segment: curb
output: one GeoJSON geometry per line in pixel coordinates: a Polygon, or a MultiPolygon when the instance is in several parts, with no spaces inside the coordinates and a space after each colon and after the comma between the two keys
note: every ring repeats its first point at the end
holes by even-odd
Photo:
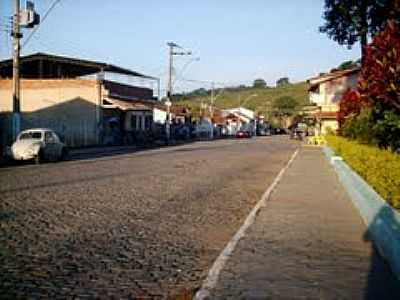
{"type": "Polygon", "coordinates": [[[389,264],[396,277],[400,280],[400,214],[394,209],[362,178],[345,163],[341,157],[335,155],[330,147],[324,146],[323,151],[335,170],[341,182],[347,191],[355,207],[356,207],[368,229],[364,239],[373,241],[380,254],[389,264]]]}

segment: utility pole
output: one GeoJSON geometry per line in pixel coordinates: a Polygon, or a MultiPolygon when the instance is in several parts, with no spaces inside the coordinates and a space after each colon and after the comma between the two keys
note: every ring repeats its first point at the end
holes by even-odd
{"type": "Polygon", "coordinates": [[[12,92],[13,104],[12,127],[12,136],[14,142],[20,130],[20,83],[19,65],[20,51],[20,39],[22,38],[22,34],[20,32],[20,0],[14,0],[14,11],[12,31],[13,45],[13,88],[12,92]]]}
{"type": "Polygon", "coordinates": [[[173,42],[168,42],[167,44],[169,48],[169,64],[168,81],[167,96],[167,100],[165,104],[167,107],[166,129],[166,134],[167,142],[169,142],[170,138],[170,122],[171,124],[170,115],[170,108],[172,104],[171,100],[173,92],[173,57],[179,55],[190,55],[193,53],[189,52],[175,52],[174,48],[178,48],[182,49],[183,48],[173,42]]]}
{"type": "Polygon", "coordinates": [[[20,0],[14,0],[14,12],[13,17],[12,32],[11,32],[13,48],[12,54],[13,58],[13,76],[12,99],[13,103],[12,126],[12,137],[14,142],[20,130],[21,125],[20,104],[21,100],[20,95],[20,51],[21,47],[20,44],[20,40],[23,36],[21,32],[21,27],[28,28],[32,28],[40,23],[40,16],[36,13],[34,9],[34,5],[32,1],[27,1],[25,9],[21,12],[20,5],[20,0]]]}
{"type": "Polygon", "coordinates": [[[214,127],[213,123],[214,107],[214,93],[215,85],[213,81],[211,84],[211,98],[210,115],[211,129],[210,138],[213,139],[214,137],[214,127]]]}

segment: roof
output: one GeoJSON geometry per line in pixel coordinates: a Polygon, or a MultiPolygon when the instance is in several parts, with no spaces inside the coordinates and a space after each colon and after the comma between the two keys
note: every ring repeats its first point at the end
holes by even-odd
{"type": "Polygon", "coordinates": [[[123,111],[150,111],[156,108],[163,110],[162,105],[162,104],[156,101],[145,100],[131,101],[127,101],[110,97],[108,97],[104,100],[109,103],[110,103],[109,108],[117,108],[123,111]]]}
{"type": "Polygon", "coordinates": [[[172,105],[170,108],[170,112],[176,115],[186,116],[191,114],[190,109],[184,106],[172,105]]]}
{"type": "Polygon", "coordinates": [[[20,133],[32,131],[50,131],[54,132],[54,130],[49,128],[31,128],[23,130],[20,133]]]}
{"type": "Polygon", "coordinates": [[[306,115],[322,119],[336,119],[337,117],[338,112],[333,112],[316,111],[312,112],[307,112],[306,115]]]}
{"type": "MultiPolygon", "coordinates": [[[[151,79],[156,79],[156,78],[149,76],[124,68],[102,62],[81,59],[43,53],[38,52],[30,55],[24,56],[20,58],[21,70],[21,77],[26,78],[73,78],[103,72],[109,72],[126,75],[151,79]]],[[[6,78],[8,77],[12,77],[12,59],[0,61],[0,77],[6,78]]]]}
{"type": "Polygon", "coordinates": [[[362,69],[359,67],[355,67],[349,69],[337,71],[332,72],[308,79],[307,81],[311,86],[309,90],[310,90],[314,87],[321,84],[322,83],[334,80],[341,77],[349,76],[353,74],[359,73],[362,69]]]}

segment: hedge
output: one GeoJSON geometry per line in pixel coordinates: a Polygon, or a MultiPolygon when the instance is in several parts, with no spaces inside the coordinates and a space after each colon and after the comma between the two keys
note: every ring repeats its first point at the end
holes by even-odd
{"type": "Polygon", "coordinates": [[[393,207],[400,210],[400,155],[399,155],[388,150],[383,150],[373,146],[360,144],[354,141],[346,139],[342,137],[334,136],[328,136],[327,139],[328,144],[337,155],[342,157],[347,164],[362,177],[393,207]]]}

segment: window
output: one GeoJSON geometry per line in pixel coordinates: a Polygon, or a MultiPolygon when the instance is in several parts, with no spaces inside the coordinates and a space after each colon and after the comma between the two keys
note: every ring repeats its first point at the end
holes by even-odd
{"type": "Polygon", "coordinates": [[[41,132],[29,131],[31,132],[26,132],[21,134],[19,138],[20,140],[27,139],[36,139],[40,140],[42,138],[42,134],[41,132]]]}
{"type": "Polygon", "coordinates": [[[46,131],[45,134],[45,142],[48,143],[54,143],[55,141],[55,139],[52,133],[53,132],[46,131]]]}
{"type": "Polygon", "coordinates": [[[151,128],[153,121],[153,116],[149,115],[150,116],[146,116],[145,119],[145,129],[147,130],[151,129],[151,128]]]}
{"type": "Polygon", "coordinates": [[[143,120],[142,116],[137,116],[138,120],[138,124],[137,128],[138,130],[142,130],[143,129],[142,126],[142,118],[143,120]]]}
{"type": "Polygon", "coordinates": [[[131,118],[131,128],[132,130],[136,130],[137,128],[137,117],[136,115],[132,115],[131,118]]]}

